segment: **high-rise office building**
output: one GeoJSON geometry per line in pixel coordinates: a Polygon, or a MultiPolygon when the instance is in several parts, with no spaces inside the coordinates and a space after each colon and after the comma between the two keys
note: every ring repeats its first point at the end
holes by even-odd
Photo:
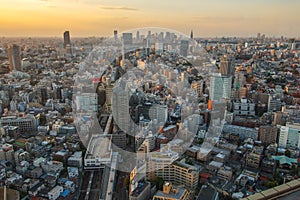
{"type": "Polygon", "coordinates": [[[71,44],[70,37],[70,32],[69,31],[65,31],[63,35],[64,39],[64,47],[66,47],[66,46],[71,44]]]}
{"type": "Polygon", "coordinates": [[[147,36],[148,39],[152,38],[151,37],[151,31],[149,29],[147,36]]]}
{"type": "Polygon", "coordinates": [[[220,75],[222,74],[214,74],[214,75],[210,77],[210,86],[209,90],[210,94],[210,100],[217,101],[219,101],[224,98],[227,99],[229,99],[231,95],[231,91],[232,77],[222,76],[220,75]]]}
{"type": "Polygon", "coordinates": [[[40,94],[41,100],[43,104],[47,102],[46,101],[48,100],[48,92],[46,87],[44,86],[43,85],[40,89],[40,94]]]}
{"type": "Polygon", "coordinates": [[[18,45],[14,44],[13,45],[9,45],[7,49],[9,62],[9,67],[10,71],[15,70],[21,71],[21,62],[20,47],[18,45]]]}
{"type": "Polygon", "coordinates": [[[117,40],[118,38],[118,31],[116,30],[114,30],[114,39],[117,40]]]}
{"type": "Polygon", "coordinates": [[[180,55],[186,57],[188,53],[189,45],[189,41],[187,40],[181,40],[180,47],[180,55]]]}
{"type": "Polygon", "coordinates": [[[276,143],[278,132],[278,128],[275,126],[260,126],[259,131],[259,140],[264,144],[269,145],[273,143],[276,143]]]}
{"type": "Polygon", "coordinates": [[[279,147],[288,148],[292,147],[296,148],[300,148],[300,124],[296,123],[286,123],[286,126],[281,126],[280,130],[279,139],[279,147]]]}
{"type": "Polygon", "coordinates": [[[123,33],[123,40],[124,46],[128,45],[132,45],[133,38],[132,33],[123,33]]]}
{"type": "Polygon", "coordinates": [[[193,30],[191,30],[190,38],[193,39],[194,38],[193,34],[193,30]]]}
{"type": "Polygon", "coordinates": [[[136,36],[136,40],[139,40],[140,38],[139,30],[138,32],[137,30],[136,36]]]}
{"type": "Polygon", "coordinates": [[[234,58],[232,57],[230,57],[226,55],[225,55],[220,58],[220,63],[219,72],[223,75],[227,76],[231,76],[233,75],[235,70],[234,67],[234,58]]]}
{"type": "Polygon", "coordinates": [[[115,87],[112,93],[112,111],[114,119],[115,124],[123,131],[126,133],[129,133],[130,129],[130,118],[131,120],[129,113],[129,92],[122,89],[118,87],[115,87]]]}

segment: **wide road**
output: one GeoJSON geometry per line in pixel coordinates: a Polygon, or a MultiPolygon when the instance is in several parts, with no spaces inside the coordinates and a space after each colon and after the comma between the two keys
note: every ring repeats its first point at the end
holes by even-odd
{"type": "Polygon", "coordinates": [[[87,188],[90,180],[91,172],[92,171],[84,171],[82,183],[80,191],[79,200],[84,200],[86,195],[87,188]]]}
{"type": "Polygon", "coordinates": [[[102,169],[98,169],[96,170],[86,170],[84,173],[82,184],[79,197],[79,200],[99,200],[100,193],[101,189],[101,184],[103,176],[103,171],[102,169]]]}
{"type": "Polygon", "coordinates": [[[90,191],[89,196],[89,200],[99,200],[100,193],[101,189],[101,184],[102,180],[103,170],[96,170],[94,171],[94,175],[93,177],[90,191]]]}
{"type": "Polygon", "coordinates": [[[117,186],[115,196],[115,200],[120,200],[120,199],[124,200],[128,200],[129,198],[128,191],[125,185],[124,184],[124,179],[127,177],[129,177],[129,174],[124,172],[119,172],[118,177],[117,186]]]}

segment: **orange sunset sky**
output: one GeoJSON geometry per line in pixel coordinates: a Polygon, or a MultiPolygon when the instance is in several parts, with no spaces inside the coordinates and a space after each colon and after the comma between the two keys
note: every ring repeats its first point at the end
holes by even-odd
{"type": "Polygon", "coordinates": [[[195,36],[203,37],[212,36],[255,36],[259,32],[264,33],[270,36],[277,36],[300,37],[300,0],[253,0],[249,1],[243,0],[146,0],[0,0],[1,4],[0,9],[0,36],[12,37],[23,36],[61,36],[64,30],[70,30],[72,36],[108,36],[112,35],[114,28],[121,32],[129,29],[141,27],[161,27],[175,29],[188,35],[192,28],[195,36]]]}

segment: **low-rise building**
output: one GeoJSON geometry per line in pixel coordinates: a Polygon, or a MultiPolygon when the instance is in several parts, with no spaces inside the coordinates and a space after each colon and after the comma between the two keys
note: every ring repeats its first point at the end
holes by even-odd
{"type": "Polygon", "coordinates": [[[109,165],[111,161],[112,155],[111,142],[109,137],[105,135],[96,135],[91,138],[87,148],[87,151],[84,158],[84,165],[85,169],[91,169],[104,168],[105,165],[109,165]]]}
{"type": "Polygon", "coordinates": [[[135,189],[131,194],[130,192],[129,199],[130,200],[146,200],[150,199],[151,191],[151,185],[150,183],[145,181],[142,181],[138,183],[136,188],[135,189]]]}
{"type": "Polygon", "coordinates": [[[274,126],[260,126],[259,131],[259,140],[265,145],[269,145],[273,143],[276,143],[277,139],[278,132],[278,128],[274,126]]]}
{"type": "Polygon", "coordinates": [[[236,115],[249,115],[254,116],[255,114],[255,104],[251,99],[247,99],[243,98],[242,99],[238,99],[233,102],[233,113],[236,115]]]}
{"type": "Polygon", "coordinates": [[[218,178],[220,178],[222,180],[229,180],[227,181],[231,180],[233,174],[232,170],[224,168],[220,168],[222,169],[219,169],[217,174],[218,178]]]}
{"type": "Polygon", "coordinates": [[[160,191],[156,192],[153,198],[153,200],[188,200],[190,199],[190,195],[187,189],[176,187],[178,188],[173,187],[170,183],[165,183],[163,187],[163,191],[160,191]]]}
{"type": "Polygon", "coordinates": [[[60,194],[64,191],[62,186],[55,186],[53,189],[48,192],[48,196],[49,200],[55,200],[59,198],[60,194]]]}
{"type": "Polygon", "coordinates": [[[256,146],[251,152],[247,154],[246,161],[246,166],[250,168],[258,169],[260,167],[260,163],[263,156],[263,147],[260,147],[256,146]]]}
{"type": "Polygon", "coordinates": [[[70,157],[69,157],[67,162],[68,166],[81,168],[83,164],[83,161],[82,152],[76,152],[70,157]]]}

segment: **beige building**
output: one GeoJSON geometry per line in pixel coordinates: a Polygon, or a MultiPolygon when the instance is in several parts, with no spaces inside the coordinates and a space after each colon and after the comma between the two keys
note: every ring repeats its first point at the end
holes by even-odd
{"type": "Polygon", "coordinates": [[[276,143],[278,131],[278,128],[274,126],[260,126],[259,131],[259,139],[263,144],[270,145],[268,144],[276,143]]]}
{"type": "MultiPolygon", "coordinates": [[[[163,180],[170,182],[176,185],[183,185],[187,188],[192,190],[196,189],[198,184],[199,178],[199,169],[195,167],[184,162],[176,161],[171,164],[167,165],[164,167],[153,171],[149,171],[149,166],[148,169],[148,179],[151,179],[150,180],[154,177],[159,177],[163,178],[163,180]]],[[[158,163],[160,162],[156,163],[151,162],[150,165],[152,166],[160,164],[158,163]]]]}
{"type": "Polygon", "coordinates": [[[217,175],[220,179],[225,180],[226,180],[230,181],[232,177],[233,173],[232,170],[227,170],[223,168],[219,170],[218,171],[217,175]]]}
{"type": "Polygon", "coordinates": [[[1,187],[0,190],[0,200],[19,200],[20,198],[20,196],[19,191],[11,189],[5,187],[1,187]]]}
{"type": "Polygon", "coordinates": [[[253,152],[248,153],[246,159],[246,166],[252,168],[258,169],[260,167],[260,163],[262,159],[263,151],[263,147],[257,147],[257,146],[251,151],[253,152]]]}
{"type": "Polygon", "coordinates": [[[153,198],[153,200],[189,200],[190,198],[190,196],[188,190],[181,188],[176,188],[171,185],[171,183],[165,183],[163,187],[163,191],[160,191],[156,192],[153,198]]]}

